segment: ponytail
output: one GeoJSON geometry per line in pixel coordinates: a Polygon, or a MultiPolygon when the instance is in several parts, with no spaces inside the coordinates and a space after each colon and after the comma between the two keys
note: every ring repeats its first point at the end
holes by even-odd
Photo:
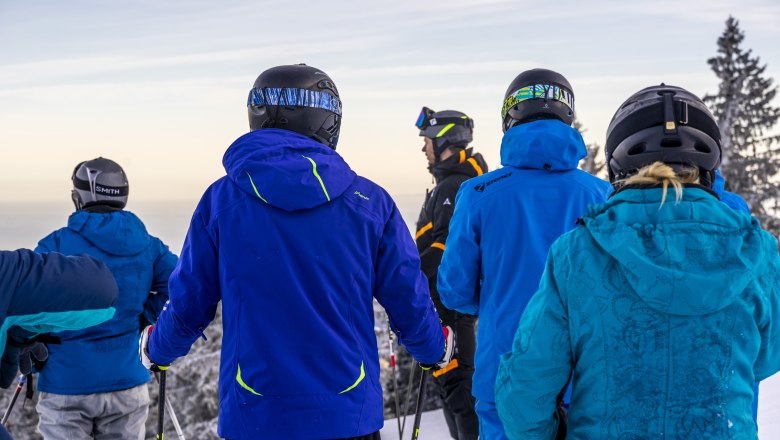
{"type": "Polygon", "coordinates": [[[662,162],[657,161],[640,169],[636,174],[626,179],[621,181],[621,185],[629,185],[633,184],[646,185],[650,185],[661,184],[663,189],[663,196],[661,202],[661,207],[665,201],[668,187],[671,186],[675,189],[675,202],[681,201],[683,184],[688,183],[699,183],[699,169],[694,167],[686,168],[679,174],[670,166],[662,162]]]}

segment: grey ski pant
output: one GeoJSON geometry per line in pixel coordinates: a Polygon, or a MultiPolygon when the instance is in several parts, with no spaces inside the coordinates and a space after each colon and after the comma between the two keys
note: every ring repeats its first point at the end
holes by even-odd
{"type": "Polygon", "coordinates": [[[144,425],[147,417],[150,400],[147,385],[143,384],[133,388],[118,391],[85,395],[64,395],[41,392],[36,408],[40,418],[38,428],[45,440],[81,440],[85,439],[104,440],[143,440],[145,435],[144,425]]]}

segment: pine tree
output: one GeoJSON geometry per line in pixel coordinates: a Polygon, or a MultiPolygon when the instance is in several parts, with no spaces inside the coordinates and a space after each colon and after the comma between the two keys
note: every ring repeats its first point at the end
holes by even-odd
{"type": "Polygon", "coordinates": [[[780,170],[780,151],[777,147],[780,135],[771,135],[772,129],[780,119],[780,108],[772,105],[778,90],[772,78],[765,75],[766,65],[761,65],[759,57],[754,55],[750,49],[745,50],[742,46],[745,36],[736,19],[730,16],[726,22],[726,28],[718,40],[717,55],[709,59],[708,63],[720,81],[718,94],[705,96],[704,100],[713,112],[721,130],[723,154],[721,168],[730,190],[744,197],[750,206],[752,213],[760,219],[764,227],[777,235],[780,231],[780,221],[777,210],[777,204],[780,197],[780,184],[777,180],[777,175],[780,170]]]}
{"type": "MultiPolygon", "coordinates": [[[[603,147],[594,141],[593,143],[586,144],[587,156],[580,161],[579,168],[595,176],[606,179],[607,175],[605,164],[605,155],[603,147]]],[[[584,129],[582,123],[577,120],[575,120],[572,127],[579,131],[582,136],[588,129],[584,129]]]]}

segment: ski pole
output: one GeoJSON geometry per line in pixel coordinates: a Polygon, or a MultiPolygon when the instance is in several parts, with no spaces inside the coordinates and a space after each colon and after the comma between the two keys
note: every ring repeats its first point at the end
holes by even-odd
{"type": "Polygon", "coordinates": [[[165,378],[166,380],[165,370],[161,370],[159,373],[159,390],[158,413],[158,422],[156,438],[158,440],[164,440],[164,423],[165,401],[165,378]]]}
{"type": "Polygon", "coordinates": [[[172,406],[171,401],[166,399],[165,403],[167,410],[175,429],[179,440],[186,440],[178,420],[172,406]]]}
{"type": "Polygon", "coordinates": [[[424,370],[422,371],[420,382],[417,400],[417,405],[412,434],[412,440],[418,440],[419,436],[419,429],[421,420],[423,403],[424,399],[426,384],[426,379],[427,377],[424,370]]]}
{"type": "Polygon", "coordinates": [[[394,349],[394,334],[389,322],[389,315],[388,317],[388,341],[390,353],[390,361],[393,378],[394,390],[395,412],[398,430],[399,440],[402,440],[402,436],[403,432],[401,428],[399,394],[397,376],[397,367],[394,349]]]}
{"type": "Polygon", "coordinates": [[[409,372],[409,376],[406,389],[406,396],[404,400],[403,419],[401,429],[401,434],[405,433],[405,427],[410,405],[411,405],[412,387],[416,370],[414,361],[412,364],[409,372]]]}
{"type": "Polygon", "coordinates": [[[27,380],[27,376],[20,374],[17,379],[18,383],[13,396],[0,422],[4,427],[10,416],[12,410],[27,380]]]}

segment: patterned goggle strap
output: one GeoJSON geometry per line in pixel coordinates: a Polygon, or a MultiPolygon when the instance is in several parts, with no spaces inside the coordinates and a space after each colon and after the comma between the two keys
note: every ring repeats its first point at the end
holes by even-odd
{"type": "Polygon", "coordinates": [[[129,187],[127,186],[116,187],[112,186],[102,185],[94,181],[83,180],[74,176],[73,183],[75,188],[80,190],[89,191],[94,194],[115,197],[121,197],[129,195],[129,187]]]}
{"type": "Polygon", "coordinates": [[[340,116],[342,112],[341,102],[339,98],[329,93],[297,88],[261,88],[263,89],[252,88],[249,93],[247,102],[247,106],[261,106],[265,105],[274,106],[282,106],[305,107],[325,109],[340,116]]]}
{"type": "Polygon", "coordinates": [[[510,109],[519,103],[531,99],[545,99],[558,101],[563,103],[574,111],[574,95],[567,89],[556,85],[548,84],[537,84],[535,85],[527,86],[519,89],[507,97],[502,108],[502,118],[505,118],[510,109]]]}

